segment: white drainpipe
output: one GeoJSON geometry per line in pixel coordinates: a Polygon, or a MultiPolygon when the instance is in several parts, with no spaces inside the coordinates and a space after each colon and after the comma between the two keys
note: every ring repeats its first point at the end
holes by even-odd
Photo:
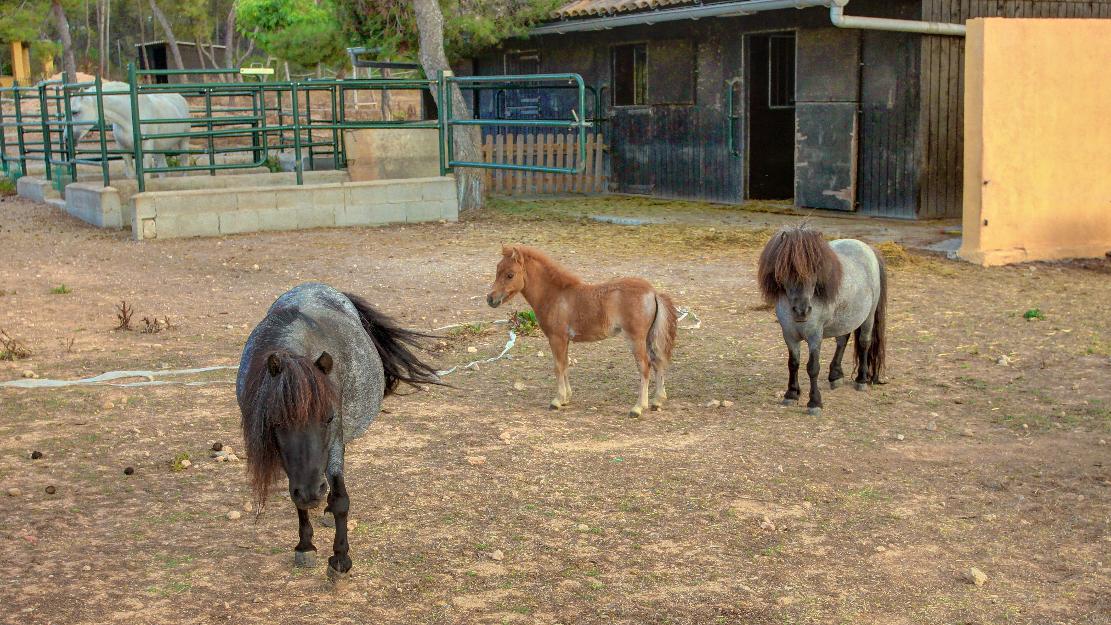
{"type": "Polygon", "coordinates": [[[839,28],[875,30],[936,35],[958,36],[962,37],[966,35],[966,26],[962,24],[868,17],[848,16],[844,15],[844,8],[850,0],[832,0],[830,7],[830,18],[833,25],[839,28]]]}

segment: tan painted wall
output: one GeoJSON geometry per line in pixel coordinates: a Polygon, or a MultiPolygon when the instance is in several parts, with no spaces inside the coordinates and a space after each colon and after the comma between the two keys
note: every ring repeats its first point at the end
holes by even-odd
{"type": "Polygon", "coordinates": [[[377,128],[344,131],[345,145],[348,163],[348,170],[352,181],[391,180],[424,177],[436,177],[440,176],[439,159],[439,132],[435,129],[393,129],[377,128]]]}
{"type": "Polygon", "coordinates": [[[1024,261],[1102,256],[1111,250],[1111,20],[990,18],[969,20],[966,47],[964,207],[962,258],[985,265],[998,265],[1024,261]]]}

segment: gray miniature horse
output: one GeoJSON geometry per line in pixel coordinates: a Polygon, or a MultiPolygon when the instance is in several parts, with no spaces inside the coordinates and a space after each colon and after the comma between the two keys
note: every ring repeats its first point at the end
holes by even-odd
{"type": "Polygon", "coordinates": [[[789,381],[783,404],[796,405],[800,395],[798,376],[801,340],[808,343],[809,358],[806,369],[810,380],[809,415],[819,415],[823,406],[818,383],[821,340],[836,336],[836,348],[829,370],[830,388],[838,388],[844,377],[841,362],[850,334],[855,333],[856,390],[867,390],[869,384],[879,384],[885,361],[885,333],[887,286],[886,269],[883,257],[867,244],[853,239],[843,239],[826,242],[821,233],[803,226],[785,228],[773,236],[764,249],[759,260],[758,281],[763,297],[775,309],[789,353],[789,381]]]}
{"type": "Polygon", "coordinates": [[[270,486],[284,472],[288,478],[289,494],[298,511],[300,540],[295,548],[295,562],[303,567],[311,564],[314,548],[309,513],[327,497],[326,513],[331,511],[335,521],[334,554],[329,558],[328,577],[334,580],[347,574],[352,565],[347,538],[348,495],[343,476],[345,444],[364,433],[381,408],[382,401],[402,382],[412,385],[441,383],[434,369],[419,360],[411,351],[425,335],[400,328],[362,299],[318,283],[301,284],[278,298],[247,340],[240,363],[236,391],[247,455],[248,474],[260,512],[265,504],[270,486]]]}

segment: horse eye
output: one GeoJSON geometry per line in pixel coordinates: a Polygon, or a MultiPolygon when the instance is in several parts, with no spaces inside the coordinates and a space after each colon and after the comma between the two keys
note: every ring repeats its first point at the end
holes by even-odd
{"type": "Polygon", "coordinates": [[[507,273],[506,277],[507,281],[508,279],[512,279],[514,276],[515,275],[511,272],[509,273],[507,273]]]}
{"type": "Polygon", "coordinates": [[[327,422],[329,424],[333,422],[335,418],[335,414],[333,413],[329,418],[327,422]]]}

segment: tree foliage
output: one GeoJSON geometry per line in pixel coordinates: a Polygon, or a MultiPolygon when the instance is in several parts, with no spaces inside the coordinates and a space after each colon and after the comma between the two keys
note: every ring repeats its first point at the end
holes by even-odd
{"type": "MultiPolygon", "coordinates": [[[[36,70],[42,66],[43,61],[56,55],[61,51],[61,45],[52,39],[43,38],[43,32],[54,32],[55,26],[50,14],[52,3],[48,0],[0,0],[0,40],[6,47],[9,41],[22,41],[28,44],[30,48],[32,68],[36,70]]],[[[72,10],[77,3],[71,0],[65,0],[61,3],[66,10],[72,10]]],[[[11,48],[3,50],[3,57],[7,62],[11,48]]],[[[11,71],[6,66],[3,71],[11,71]]]]}
{"type": "Polygon", "coordinates": [[[235,0],[236,21],[239,32],[252,38],[262,50],[273,56],[304,68],[311,68],[319,63],[330,64],[341,63],[345,55],[345,38],[330,2],[315,2],[311,0],[235,0]]]}
{"type": "MultiPolygon", "coordinates": [[[[564,0],[439,0],[444,17],[444,43],[449,59],[457,59],[472,55],[483,49],[495,46],[506,39],[526,34],[529,27],[551,14],[564,0]]],[[[407,0],[329,0],[347,44],[379,48],[379,55],[384,58],[403,59],[415,59],[418,35],[411,2],[407,0]]]]}

